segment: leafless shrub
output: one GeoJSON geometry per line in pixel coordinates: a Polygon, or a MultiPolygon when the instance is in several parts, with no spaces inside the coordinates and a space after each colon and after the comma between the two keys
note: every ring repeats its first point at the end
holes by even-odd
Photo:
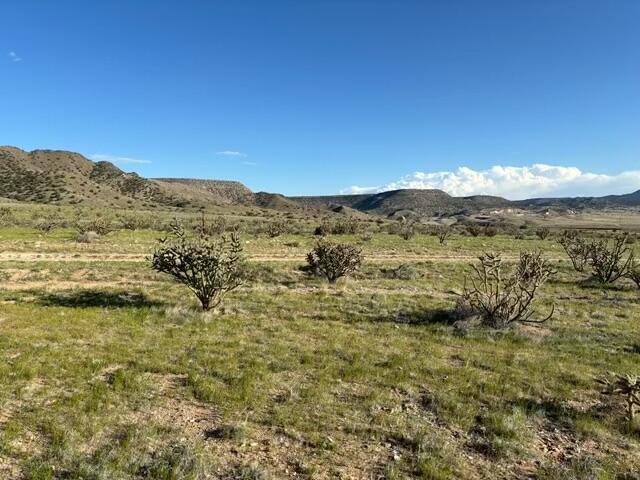
{"type": "Polygon", "coordinates": [[[41,234],[46,236],[48,234],[55,228],[59,225],[55,219],[40,218],[35,221],[35,227],[41,234]]]}
{"type": "Polygon", "coordinates": [[[635,283],[638,288],[640,289],[640,262],[634,261],[630,266],[627,272],[626,277],[635,283]]]}
{"type": "Polygon", "coordinates": [[[607,395],[614,395],[623,397],[626,404],[626,409],[627,415],[626,419],[629,423],[633,423],[635,416],[636,407],[640,407],[640,376],[630,375],[622,375],[610,372],[607,377],[595,380],[604,387],[601,393],[607,395]]]}
{"type": "Polygon", "coordinates": [[[589,247],[589,262],[593,274],[596,279],[602,283],[612,283],[622,277],[626,276],[634,260],[633,251],[626,246],[627,234],[621,234],[615,236],[610,242],[603,240],[594,241],[589,247]]]}
{"type": "Polygon", "coordinates": [[[217,216],[212,219],[207,219],[203,211],[201,215],[193,229],[196,234],[202,237],[223,235],[226,231],[230,229],[226,218],[221,216],[217,216]]]}
{"type": "Polygon", "coordinates": [[[452,227],[445,225],[439,225],[433,228],[432,233],[438,238],[440,245],[444,245],[453,232],[452,227]]]}
{"type": "Polygon", "coordinates": [[[576,231],[568,230],[564,232],[559,241],[570,259],[575,270],[582,273],[588,265],[591,255],[591,244],[587,243],[584,239],[579,236],[576,231]]]}
{"type": "Polygon", "coordinates": [[[311,270],[317,275],[325,277],[329,282],[333,283],[340,277],[349,275],[356,271],[360,266],[363,258],[361,249],[346,243],[335,243],[323,240],[317,242],[312,251],[307,254],[307,261],[311,270]]]}
{"type": "Polygon", "coordinates": [[[169,274],[176,280],[185,285],[196,295],[202,306],[203,310],[209,310],[218,306],[226,294],[242,285],[245,281],[245,263],[242,253],[243,249],[238,235],[212,237],[200,235],[194,238],[188,238],[181,226],[175,225],[171,237],[166,237],[160,240],[160,245],[154,253],[151,259],[151,267],[156,271],[169,274]]]}
{"type": "Polygon", "coordinates": [[[548,238],[551,233],[551,232],[550,228],[546,227],[541,227],[537,229],[536,229],[535,233],[537,237],[541,240],[544,240],[548,238]]]}
{"type": "Polygon", "coordinates": [[[500,255],[488,253],[479,257],[480,265],[472,265],[475,274],[470,280],[471,286],[465,286],[462,298],[471,311],[480,316],[483,324],[495,328],[504,328],[515,322],[534,323],[542,323],[551,318],[554,312],[553,306],[548,315],[540,319],[533,319],[535,312],[533,305],[540,287],[555,273],[548,261],[543,258],[540,252],[521,252],[518,264],[507,273],[500,255]]]}

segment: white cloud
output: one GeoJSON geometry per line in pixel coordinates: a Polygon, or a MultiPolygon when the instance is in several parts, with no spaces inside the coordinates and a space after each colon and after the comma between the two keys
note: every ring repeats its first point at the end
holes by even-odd
{"type": "Polygon", "coordinates": [[[8,55],[13,62],[18,62],[22,61],[22,58],[17,55],[16,52],[12,51],[11,50],[8,54],[8,55]]]}
{"type": "Polygon", "coordinates": [[[222,151],[216,152],[216,155],[222,156],[235,157],[247,157],[247,154],[246,154],[242,152],[230,150],[226,150],[222,151]]]}
{"type": "Polygon", "coordinates": [[[249,161],[243,161],[242,163],[243,165],[252,166],[256,166],[259,165],[255,162],[249,161]]]}
{"type": "Polygon", "coordinates": [[[476,170],[466,167],[459,167],[454,171],[432,172],[416,172],[383,186],[371,187],[352,186],[340,193],[372,193],[400,189],[440,189],[454,196],[487,195],[495,195],[514,200],[538,197],[584,196],[597,196],[629,193],[640,189],[640,170],[628,171],[610,175],[584,172],[575,167],[554,166],[545,164],[535,164],[530,166],[514,167],[497,165],[485,170],[476,170]]]}
{"type": "Polygon", "coordinates": [[[88,156],[91,160],[96,161],[107,161],[118,164],[150,164],[153,162],[149,160],[139,159],[129,157],[117,156],[109,154],[93,154],[88,156]]]}

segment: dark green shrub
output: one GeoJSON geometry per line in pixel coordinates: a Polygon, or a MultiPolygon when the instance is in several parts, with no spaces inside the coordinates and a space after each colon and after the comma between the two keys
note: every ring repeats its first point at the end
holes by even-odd
{"type": "Polygon", "coordinates": [[[246,267],[242,253],[243,249],[237,234],[232,234],[229,238],[222,236],[215,238],[204,236],[199,236],[195,238],[187,238],[182,228],[176,226],[170,238],[161,239],[159,248],[154,252],[151,261],[151,266],[154,270],[171,275],[174,279],[188,287],[196,295],[202,306],[203,310],[209,310],[218,306],[226,294],[242,285],[245,281],[246,273],[246,267]]]}

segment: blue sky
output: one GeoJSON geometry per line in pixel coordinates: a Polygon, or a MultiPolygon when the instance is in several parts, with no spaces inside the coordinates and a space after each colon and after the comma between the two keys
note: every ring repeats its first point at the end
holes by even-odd
{"type": "Polygon", "coordinates": [[[0,118],[0,143],[27,148],[71,149],[96,158],[114,158],[122,168],[150,176],[239,179],[253,189],[295,194],[328,194],[343,191],[370,191],[400,186],[441,187],[455,194],[476,193],[478,189],[515,198],[527,194],[617,193],[640,186],[640,5],[637,0],[435,1],[235,1],[231,2],[147,1],[23,1],[3,3],[0,36],[0,93],[4,110],[0,118]],[[539,169],[536,164],[553,165],[563,170],[539,169]]]}

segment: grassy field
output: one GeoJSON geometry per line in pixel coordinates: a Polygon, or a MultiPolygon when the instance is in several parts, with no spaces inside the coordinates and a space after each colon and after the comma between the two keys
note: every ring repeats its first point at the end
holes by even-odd
{"type": "Polygon", "coordinates": [[[115,231],[90,244],[75,243],[72,229],[56,229],[46,237],[27,227],[0,228],[0,478],[59,479],[201,479],[308,479],[503,478],[576,479],[636,478],[640,469],[640,426],[626,424],[620,399],[602,396],[594,380],[608,371],[640,373],[640,292],[623,281],[610,288],[596,288],[574,271],[555,240],[455,236],[444,246],[435,237],[419,235],[409,240],[381,233],[366,240],[359,235],[335,237],[362,245],[366,258],[362,269],[352,278],[331,285],[300,271],[314,238],[304,235],[242,236],[251,265],[252,281],[229,296],[220,312],[202,313],[187,289],[150,270],[147,259],[161,233],[152,231],[115,231]],[[520,250],[542,248],[559,273],[542,290],[541,308],[556,304],[556,314],[548,323],[500,331],[457,328],[446,321],[472,261],[483,251],[494,250],[514,259],[520,250]],[[415,265],[419,277],[408,280],[389,278],[387,270],[402,263],[415,265]]]}

